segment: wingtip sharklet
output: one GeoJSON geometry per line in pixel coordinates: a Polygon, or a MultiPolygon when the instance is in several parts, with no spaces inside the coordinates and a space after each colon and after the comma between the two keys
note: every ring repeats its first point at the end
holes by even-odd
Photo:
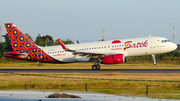
{"type": "Polygon", "coordinates": [[[57,39],[62,48],[65,50],[67,49],[65,45],[64,46],[63,42],[58,39],[57,39]]]}

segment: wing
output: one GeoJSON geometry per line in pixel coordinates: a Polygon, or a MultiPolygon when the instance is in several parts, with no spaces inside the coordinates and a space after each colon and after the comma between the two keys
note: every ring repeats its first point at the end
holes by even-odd
{"type": "Polygon", "coordinates": [[[62,42],[63,41],[61,41],[58,39],[57,39],[62,48],[66,51],[69,51],[74,53],[72,54],[76,57],[81,56],[81,58],[87,57],[87,59],[97,58],[101,58],[109,55],[118,54],[117,52],[102,52],[88,51],[80,51],[72,50],[65,46],[62,42]]]}

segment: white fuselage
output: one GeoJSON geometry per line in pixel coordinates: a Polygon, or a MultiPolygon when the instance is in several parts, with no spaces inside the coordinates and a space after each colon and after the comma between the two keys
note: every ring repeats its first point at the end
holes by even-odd
{"type": "MultiPolygon", "coordinates": [[[[74,44],[66,45],[69,48],[73,50],[79,51],[90,52],[94,52],[98,53],[105,52],[113,52],[119,54],[124,54],[124,57],[142,56],[146,55],[159,54],[166,53],[174,50],[178,47],[177,46],[175,43],[169,42],[166,38],[160,37],[144,37],[142,38],[121,39],[116,39],[121,42],[116,42],[116,40],[106,41],[95,42],[89,43],[74,44]],[[124,49],[127,44],[127,46],[125,50],[124,49]]],[[[43,51],[53,58],[60,61],[65,62],[83,62],[88,61],[84,55],[84,57],[80,56],[77,56],[73,55],[73,52],[69,52],[64,50],[60,45],[56,45],[58,46],[40,47],[43,51]]]]}

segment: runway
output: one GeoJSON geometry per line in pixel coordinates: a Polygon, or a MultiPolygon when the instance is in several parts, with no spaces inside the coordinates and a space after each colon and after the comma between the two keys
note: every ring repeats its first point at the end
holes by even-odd
{"type": "Polygon", "coordinates": [[[0,73],[151,73],[149,74],[158,73],[165,74],[176,73],[180,73],[180,69],[102,69],[98,70],[84,69],[0,69],[0,73]]]}

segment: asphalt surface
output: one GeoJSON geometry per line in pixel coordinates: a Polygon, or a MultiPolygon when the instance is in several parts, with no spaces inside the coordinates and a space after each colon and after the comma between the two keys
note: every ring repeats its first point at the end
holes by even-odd
{"type": "Polygon", "coordinates": [[[84,69],[0,69],[0,73],[152,73],[150,74],[155,73],[161,73],[165,74],[176,73],[180,73],[180,69],[102,69],[98,70],[84,69]]]}
{"type": "Polygon", "coordinates": [[[147,97],[130,97],[114,95],[102,93],[88,92],[76,92],[78,91],[70,92],[65,91],[61,92],[56,92],[50,91],[52,92],[44,91],[39,91],[27,90],[13,91],[9,90],[11,91],[0,91],[0,101],[180,101],[180,100],[166,99],[149,98],[147,97]],[[47,98],[47,96],[54,93],[58,93],[60,94],[64,93],[67,94],[80,96],[82,98],[47,98]]]}

